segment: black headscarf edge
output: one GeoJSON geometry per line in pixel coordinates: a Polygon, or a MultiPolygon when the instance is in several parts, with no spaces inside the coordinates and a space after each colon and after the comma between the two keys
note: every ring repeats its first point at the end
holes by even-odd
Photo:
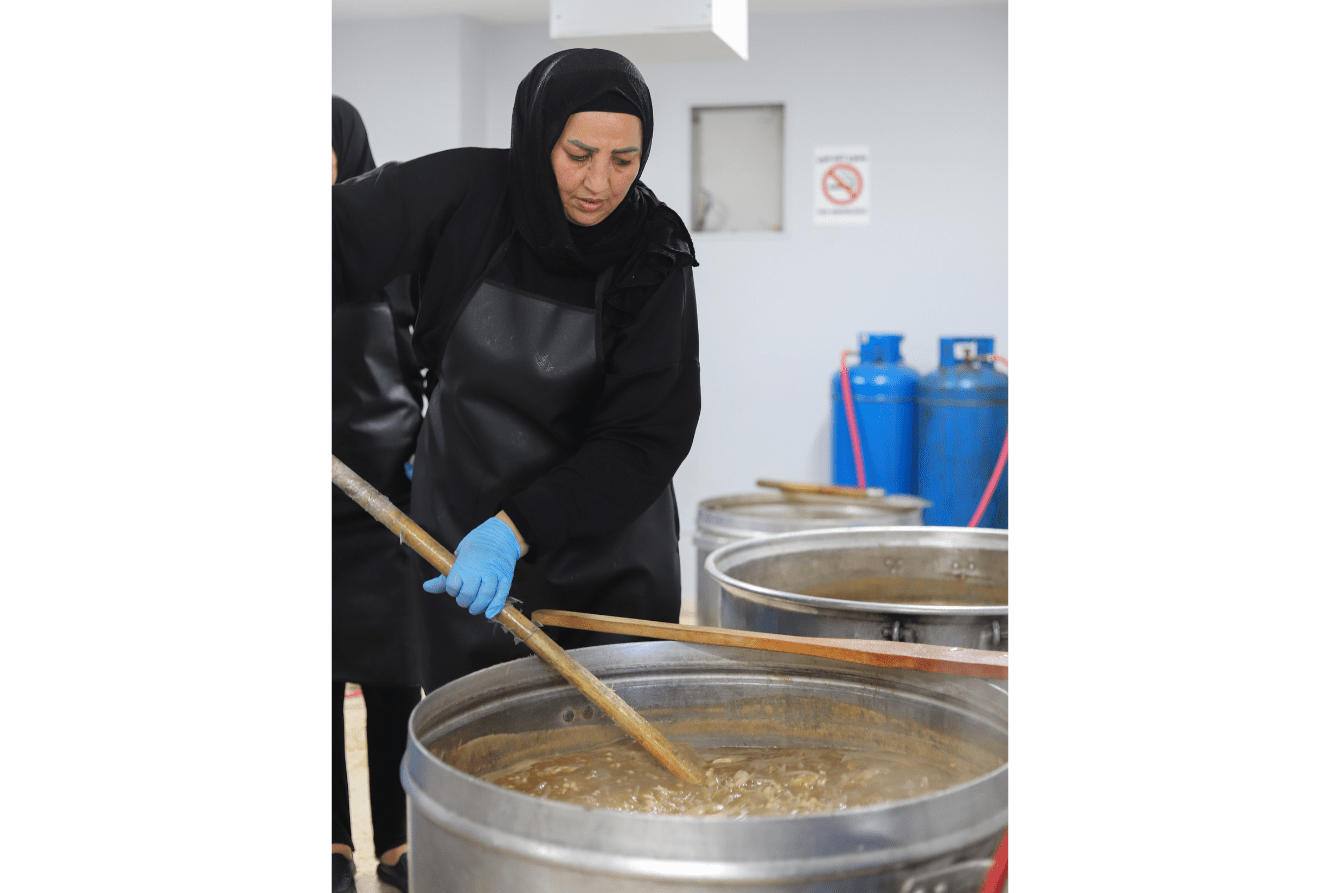
{"type": "Polygon", "coordinates": [[[332,147],[336,154],[337,170],[337,182],[342,182],[372,170],[375,166],[366,129],[359,113],[353,105],[339,96],[332,96],[332,147]]]}

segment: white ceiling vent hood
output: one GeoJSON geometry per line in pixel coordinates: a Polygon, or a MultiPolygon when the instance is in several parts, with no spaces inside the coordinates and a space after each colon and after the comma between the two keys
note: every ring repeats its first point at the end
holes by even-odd
{"type": "Polygon", "coordinates": [[[651,63],[748,59],[748,21],[747,0],[550,0],[550,37],[570,47],[598,47],[621,53],[638,65],[651,63]]]}

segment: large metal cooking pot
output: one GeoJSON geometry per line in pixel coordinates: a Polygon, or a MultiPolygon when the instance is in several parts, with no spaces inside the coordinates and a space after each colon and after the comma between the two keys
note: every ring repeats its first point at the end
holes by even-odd
{"type": "Polygon", "coordinates": [[[1002,764],[962,784],[923,797],[823,814],[766,818],[709,818],[653,815],[574,806],[497,787],[472,775],[542,751],[543,741],[559,734],[584,746],[600,746],[624,733],[536,657],[529,657],[473,673],[432,692],[413,711],[401,778],[409,797],[410,893],[517,890],[604,893],[612,891],[800,891],[834,893],[926,890],[977,891],[1006,823],[1007,767],[1007,695],[1003,688],[986,680],[859,666],[809,657],[667,642],[577,648],[571,654],[671,737],[701,747],[746,744],[837,745],[876,739],[923,747],[927,741],[950,742],[1002,764]]]}
{"type": "Polygon", "coordinates": [[[711,498],[699,503],[694,541],[697,551],[696,615],[698,624],[719,626],[720,587],[704,570],[705,558],[721,546],[749,539],[782,533],[838,527],[873,526],[921,526],[923,510],[931,503],[916,496],[894,495],[872,499],[772,491],[711,498]]]}
{"type": "Polygon", "coordinates": [[[708,575],[721,586],[721,627],[816,637],[880,639],[1008,651],[1008,530],[950,527],[860,527],[784,534],[727,545],[709,555],[704,566],[708,575]]]}

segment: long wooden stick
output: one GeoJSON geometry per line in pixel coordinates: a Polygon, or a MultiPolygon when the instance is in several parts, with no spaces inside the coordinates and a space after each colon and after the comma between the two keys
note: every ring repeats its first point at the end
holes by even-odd
{"type": "Polygon", "coordinates": [[[766,479],[758,479],[755,485],[765,488],[779,489],[784,492],[806,493],[863,498],[876,498],[886,496],[885,492],[882,488],[874,487],[863,488],[850,486],[784,482],[766,479]]]}
{"type": "MultiPolygon", "coordinates": [[[[509,604],[495,619],[557,671],[680,779],[695,784],[704,784],[703,770],[681,755],[663,735],[605,684],[573,659],[535,624],[509,604]]],[[[454,563],[454,555],[437,542],[386,498],[338,459],[332,455],[333,482],[408,545],[443,574],[448,573],[454,563]]]]}
{"type": "Polygon", "coordinates": [[[816,656],[881,667],[907,668],[938,673],[1000,679],[1008,679],[1008,653],[964,648],[873,640],[816,638],[649,621],[557,610],[539,610],[532,615],[535,622],[545,625],[706,644],[714,644],[816,656]]]}

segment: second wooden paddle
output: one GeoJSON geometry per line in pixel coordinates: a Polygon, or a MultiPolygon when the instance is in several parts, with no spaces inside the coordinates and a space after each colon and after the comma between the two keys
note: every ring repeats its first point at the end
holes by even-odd
{"type": "MultiPolygon", "coordinates": [[[[703,770],[681,755],[664,736],[605,684],[573,659],[535,624],[509,604],[496,617],[499,622],[580,691],[681,780],[700,785],[705,781],[703,770]]],[[[386,498],[338,459],[332,455],[332,480],[342,490],[444,575],[448,573],[455,561],[454,555],[437,542],[386,498]]]]}
{"type": "Polygon", "coordinates": [[[829,495],[862,498],[878,498],[886,495],[884,488],[870,487],[865,488],[850,486],[784,482],[766,479],[757,479],[756,485],[763,488],[777,489],[784,492],[829,495]]]}
{"type": "Polygon", "coordinates": [[[697,643],[722,645],[816,656],[882,667],[905,668],[938,673],[999,679],[1008,679],[1008,653],[982,650],[886,641],[805,637],[640,620],[557,610],[538,610],[531,615],[534,622],[544,625],[697,643]]]}

